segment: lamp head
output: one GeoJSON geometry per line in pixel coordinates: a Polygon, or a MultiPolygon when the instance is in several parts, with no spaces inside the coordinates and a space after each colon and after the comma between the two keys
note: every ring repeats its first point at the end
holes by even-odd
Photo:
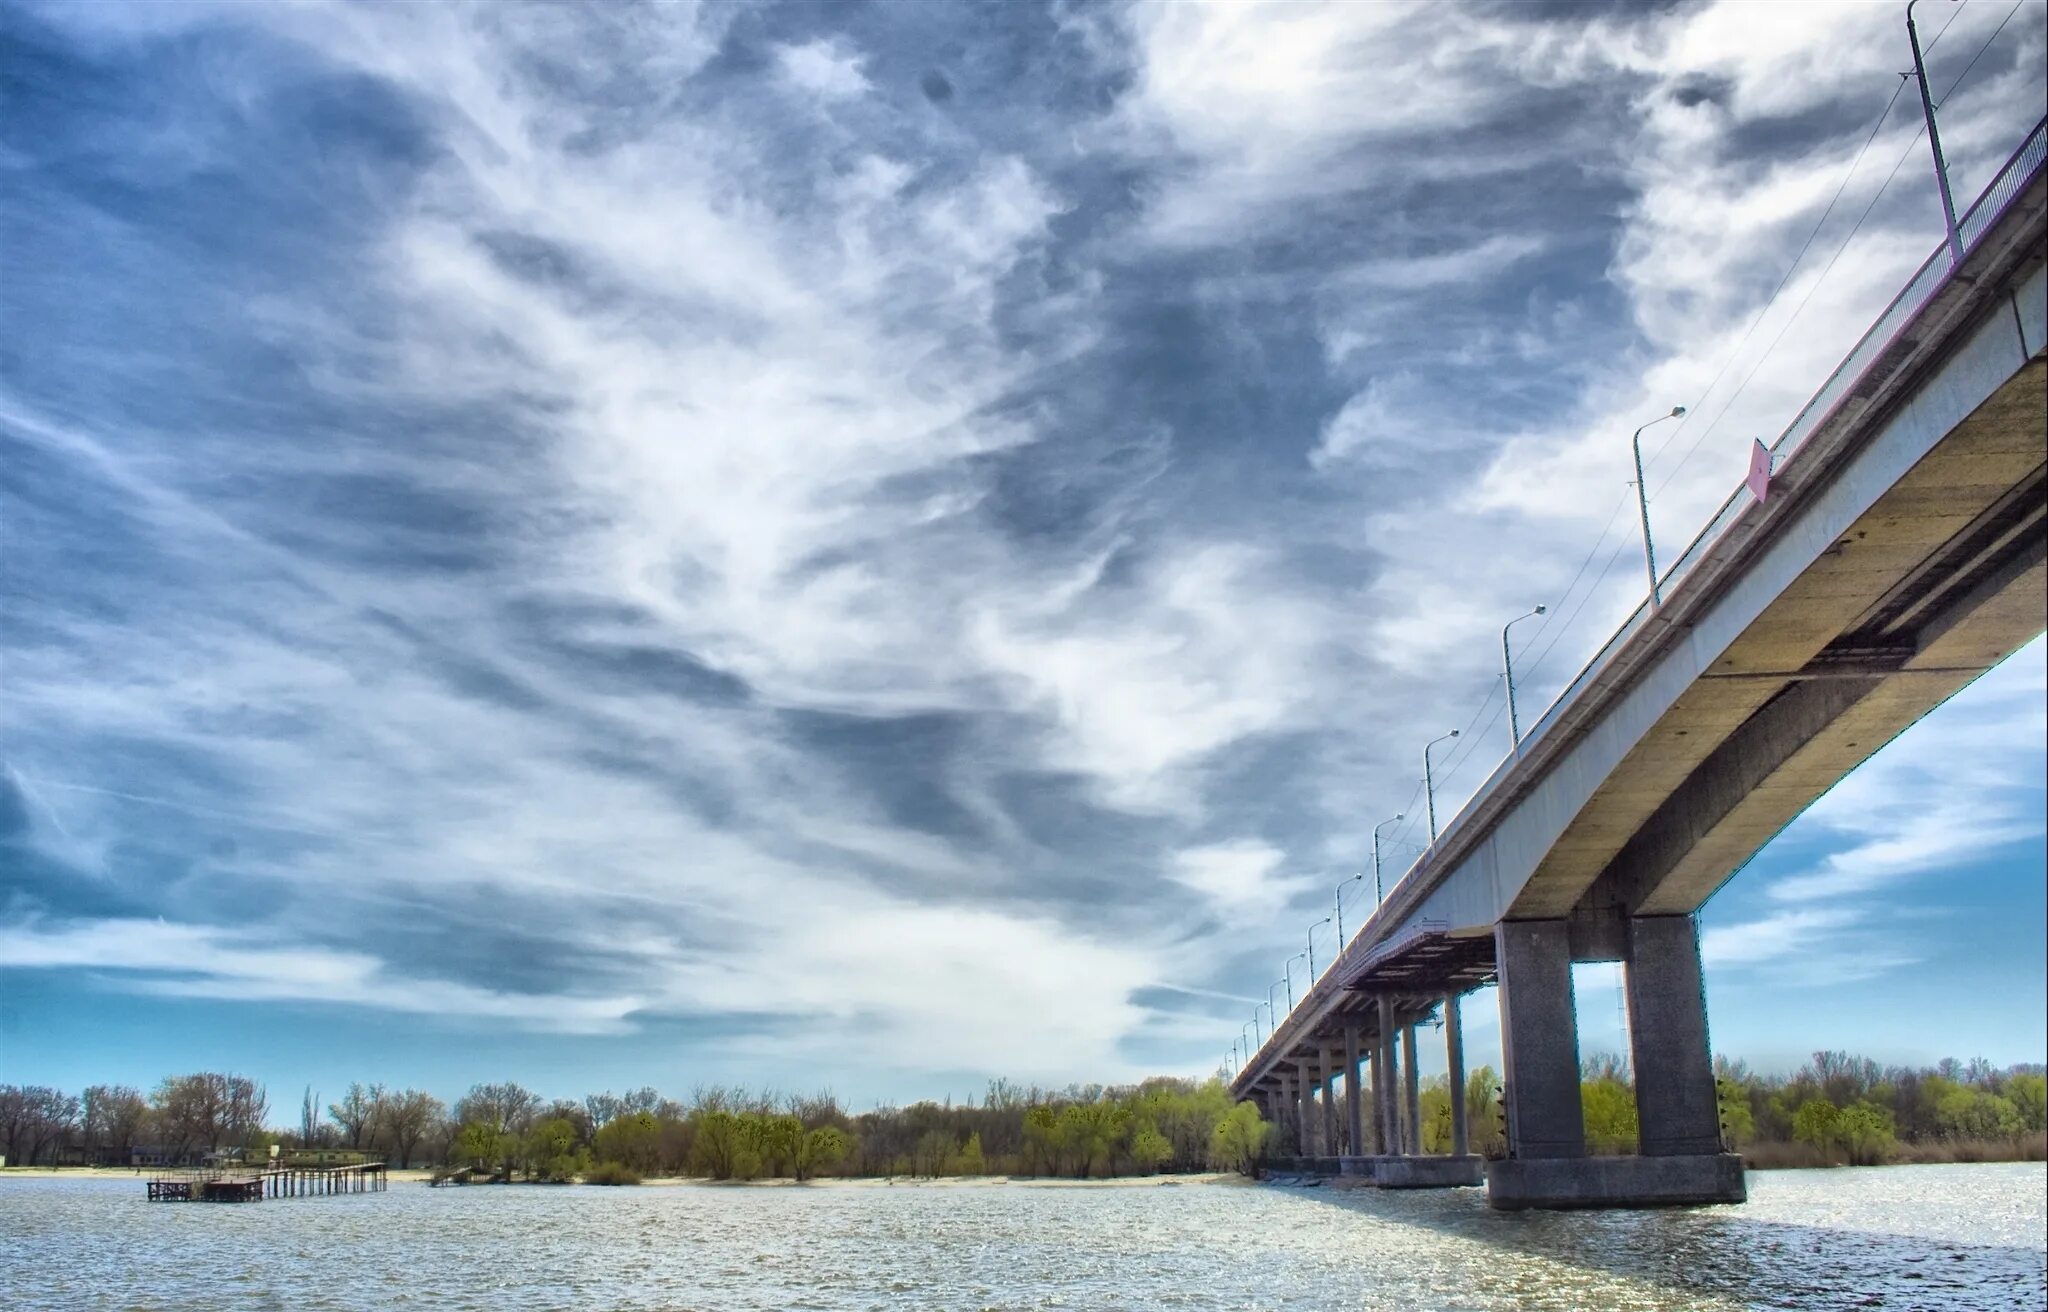
{"type": "Polygon", "coordinates": [[[1458,738],[1461,731],[1453,729],[1447,736],[1451,738],[1458,738]]]}
{"type": "Polygon", "coordinates": [[[1685,406],[1674,406],[1671,412],[1671,417],[1682,417],[1688,412],[1685,406]]]}
{"type": "Polygon", "coordinates": [[[1540,616],[1547,614],[1547,605],[1537,605],[1534,610],[1533,614],[1540,616]]]}

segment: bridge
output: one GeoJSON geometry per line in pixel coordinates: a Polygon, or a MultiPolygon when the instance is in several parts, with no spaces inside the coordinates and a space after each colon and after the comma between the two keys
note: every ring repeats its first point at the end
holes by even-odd
{"type": "Polygon", "coordinates": [[[1498,983],[1508,1156],[1482,1170],[1496,1208],[1646,1205],[1743,1200],[1741,1159],[1724,1150],[1710,1047],[1695,912],[1776,833],[1887,741],[2048,627],[2048,289],[2044,120],[1960,220],[1960,249],[1939,248],[1777,441],[1763,499],[1739,488],[1622,627],[1576,677],[1231,1079],[1233,1094],[1259,1102],[1288,1152],[1389,1188],[1481,1183],[1482,1161],[1468,1153],[1459,998],[1480,984],[1498,983]],[[1571,966],[1583,961],[1623,962],[1640,1134],[1635,1156],[1590,1156],[1586,1150],[1571,966]],[[1451,1078],[1451,1154],[1423,1154],[1418,1114],[1417,1031],[1440,1024],[1451,1078]]]}

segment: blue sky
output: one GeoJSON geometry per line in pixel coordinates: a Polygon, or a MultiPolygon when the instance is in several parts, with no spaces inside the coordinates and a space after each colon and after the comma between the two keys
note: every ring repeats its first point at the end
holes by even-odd
{"type": "MultiPolygon", "coordinates": [[[[731,1081],[834,1090],[856,1102],[976,1091],[991,1074],[1049,1083],[1209,1070],[1385,816],[1397,865],[1417,851],[1420,744],[1462,726],[1438,776],[1448,813],[1504,753],[1498,626],[1541,601],[1551,614],[1516,629],[1525,724],[1639,599],[1626,434],[1676,403],[1693,413],[1653,431],[1648,482],[1660,541],[1683,542],[1742,475],[1751,437],[1776,434],[1941,235],[1894,6],[286,5],[0,3],[0,309],[0,1079],[78,1085],[226,1065],[286,1090],[374,1078],[448,1093],[509,1077],[552,1093],[731,1081]]],[[[1769,1068],[1826,1045],[1895,1060],[2043,1057],[2044,657],[2038,641],[1872,760],[1746,868],[1704,913],[1716,1046],[1769,1068]]],[[[1976,1],[1922,15],[1958,194],[1973,196],[2042,110],[2044,6],[1976,1]]],[[[1615,1047],[1611,967],[1581,970],[1587,1047],[1615,1047]]],[[[1495,1040],[1485,993],[1467,1004],[1479,1059],[1495,1040]]]]}

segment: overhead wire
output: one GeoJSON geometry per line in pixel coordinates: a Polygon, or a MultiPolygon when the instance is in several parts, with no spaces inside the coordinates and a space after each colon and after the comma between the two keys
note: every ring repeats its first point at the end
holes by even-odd
{"type": "MultiPolygon", "coordinates": [[[[1776,348],[1870,216],[1926,132],[1923,124],[1794,310],[1707,427],[1694,440],[1676,466],[1656,485],[1658,493],[1665,489],[1716,428],[1776,348]]],[[[1709,396],[1786,287],[1839,202],[1903,92],[1907,75],[1903,76],[1820,217],[1769,298],[1700,395],[1702,400],[1709,396]]],[[[1477,736],[1471,732],[1504,685],[1498,676],[1459,736],[1464,740],[1446,761],[1446,782],[1471,760],[1478,740],[1491,732],[1505,709],[1505,698],[1477,736]]],[[[1628,549],[1623,543],[1610,554],[1607,562],[1542,649],[1530,660],[1528,678],[1537,674],[1563,634],[1569,631],[1586,605],[1628,549]]],[[[2026,1],[2017,0],[1940,97],[1945,102],[1967,77],[2026,1]]],[[[1604,527],[1559,598],[1560,612],[1604,543],[1627,499],[1619,498],[1604,527]]],[[[1394,831],[1393,842],[1420,857],[1428,848],[1402,843],[1416,822],[1415,805],[1427,784],[1418,778],[1402,813],[1402,826],[1394,831]]],[[[1969,1],[1964,0],[1921,53],[1930,55],[1969,1]]],[[[1652,452],[1652,461],[1668,447],[1687,426],[1682,423],[1652,452]]],[[[1331,935],[1335,944],[1330,961],[1343,946],[1332,923],[1331,935]]],[[[1547,617],[1534,636],[1539,638],[1553,625],[1547,617]]],[[[1341,886],[1335,898],[1340,909],[1343,898],[1341,886]]]]}

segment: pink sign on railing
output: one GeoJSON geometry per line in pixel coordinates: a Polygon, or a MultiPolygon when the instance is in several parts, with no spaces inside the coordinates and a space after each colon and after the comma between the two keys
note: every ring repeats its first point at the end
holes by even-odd
{"type": "Polygon", "coordinates": [[[1746,479],[1746,485],[1758,503],[1763,503],[1766,499],[1772,471],[1773,456],[1759,437],[1754,443],[1746,479]]]}

